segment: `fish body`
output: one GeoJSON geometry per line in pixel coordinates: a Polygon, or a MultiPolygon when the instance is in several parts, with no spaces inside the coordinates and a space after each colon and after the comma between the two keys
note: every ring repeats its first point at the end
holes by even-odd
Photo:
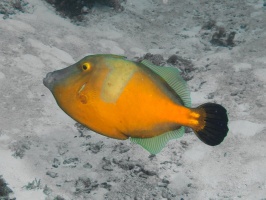
{"type": "Polygon", "coordinates": [[[113,55],[100,55],[88,56],[76,63],[64,69],[48,73],[44,80],[44,84],[53,94],[60,108],[66,112],[72,118],[85,126],[98,133],[112,138],[124,140],[130,137],[132,141],[141,145],[152,154],[158,153],[170,139],[181,137],[184,133],[184,126],[191,127],[202,141],[210,145],[216,145],[220,143],[226,135],[228,130],[227,125],[227,116],[226,111],[221,105],[209,103],[194,109],[190,108],[190,96],[189,91],[185,82],[180,75],[178,69],[166,67],[159,67],[152,64],[147,61],[139,62],[130,61],[121,56],[113,55]],[[208,131],[202,135],[200,134],[208,124],[207,116],[215,116],[208,131]],[[211,129],[218,129],[214,135],[209,133],[211,129]],[[206,112],[206,105],[211,113],[206,112]]]}

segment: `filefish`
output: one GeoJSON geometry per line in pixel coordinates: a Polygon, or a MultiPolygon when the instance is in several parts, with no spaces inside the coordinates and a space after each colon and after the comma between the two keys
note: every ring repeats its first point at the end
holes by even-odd
{"type": "Polygon", "coordinates": [[[191,108],[191,101],[188,86],[181,76],[180,72],[177,68],[157,66],[146,60],[139,62],[127,60],[126,57],[109,54],[100,54],[98,55],[90,55],[85,57],[76,63],[63,69],[48,73],[43,80],[44,85],[51,91],[57,103],[61,109],[73,119],[97,133],[112,138],[123,140],[130,138],[131,141],[140,145],[152,154],[157,154],[163,149],[169,140],[179,138],[184,135],[185,127],[190,127],[199,139],[208,145],[214,146],[220,144],[226,136],[228,131],[227,122],[228,124],[227,110],[222,106],[215,103],[206,103],[195,108],[191,108]]]}

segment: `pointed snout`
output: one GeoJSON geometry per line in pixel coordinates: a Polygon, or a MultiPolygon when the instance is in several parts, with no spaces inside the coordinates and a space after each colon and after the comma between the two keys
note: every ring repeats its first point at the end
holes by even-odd
{"type": "Polygon", "coordinates": [[[43,84],[50,90],[52,90],[54,81],[54,77],[53,72],[49,72],[49,74],[48,72],[46,76],[43,80],[43,84]]]}
{"type": "Polygon", "coordinates": [[[43,83],[51,92],[56,84],[65,80],[70,77],[77,72],[76,67],[72,66],[67,67],[63,69],[54,71],[52,72],[47,73],[46,77],[43,79],[43,83]]]}

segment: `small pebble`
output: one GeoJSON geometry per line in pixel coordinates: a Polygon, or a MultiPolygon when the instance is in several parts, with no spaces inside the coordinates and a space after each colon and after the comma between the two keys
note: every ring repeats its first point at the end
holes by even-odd
{"type": "Polygon", "coordinates": [[[112,167],[109,165],[106,165],[102,166],[102,170],[103,169],[107,171],[113,171],[112,167]]]}
{"type": "Polygon", "coordinates": [[[70,158],[65,160],[64,159],[63,164],[68,166],[72,168],[75,168],[77,165],[79,161],[79,159],[77,158],[70,158]]]}
{"type": "Polygon", "coordinates": [[[70,158],[68,159],[63,161],[63,164],[70,164],[74,162],[78,162],[80,160],[77,158],[70,158]]]}
{"type": "Polygon", "coordinates": [[[130,150],[130,147],[129,147],[125,145],[121,145],[119,148],[119,152],[122,153],[124,153],[130,150]]]}
{"type": "Polygon", "coordinates": [[[103,145],[104,145],[102,141],[95,143],[89,143],[89,147],[86,149],[91,151],[91,152],[96,154],[97,153],[102,149],[103,145]]]}
{"type": "Polygon", "coordinates": [[[53,163],[52,167],[57,168],[58,168],[59,164],[60,166],[60,161],[56,158],[55,157],[53,163]]]}
{"type": "Polygon", "coordinates": [[[89,163],[87,163],[82,166],[85,168],[91,169],[92,167],[93,166],[89,163]]]}
{"type": "Polygon", "coordinates": [[[58,177],[58,173],[53,172],[51,171],[47,171],[46,174],[47,175],[51,177],[51,178],[55,178],[58,177]]]}
{"type": "Polygon", "coordinates": [[[107,171],[113,171],[111,161],[107,159],[104,157],[102,158],[104,159],[102,159],[104,163],[102,167],[102,169],[106,170],[107,171]]]}
{"type": "Polygon", "coordinates": [[[110,191],[112,186],[113,185],[111,185],[106,182],[105,182],[100,185],[101,187],[106,189],[110,191]]]}

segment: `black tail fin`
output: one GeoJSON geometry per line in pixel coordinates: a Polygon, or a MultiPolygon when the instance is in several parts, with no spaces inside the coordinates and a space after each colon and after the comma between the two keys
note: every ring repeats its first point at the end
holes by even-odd
{"type": "Polygon", "coordinates": [[[222,106],[218,104],[212,103],[207,103],[202,105],[197,108],[198,109],[202,110],[202,112],[206,114],[203,115],[204,119],[201,120],[204,122],[204,127],[199,130],[196,131],[194,130],[199,139],[205,143],[211,146],[215,146],[221,143],[227,135],[228,129],[227,125],[228,121],[227,113],[226,109],[222,106]]]}

